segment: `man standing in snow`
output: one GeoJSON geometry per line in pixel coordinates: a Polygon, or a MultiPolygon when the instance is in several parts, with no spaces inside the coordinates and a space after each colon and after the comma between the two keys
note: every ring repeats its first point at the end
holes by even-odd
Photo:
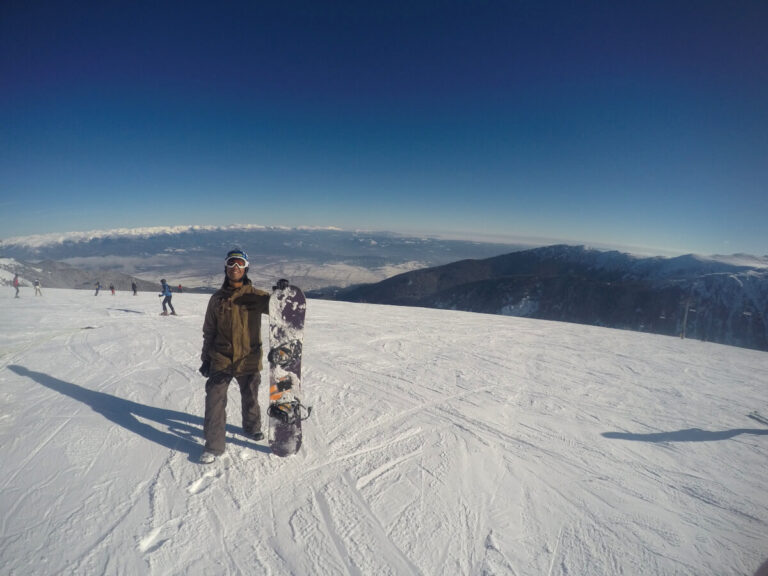
{"type": "Polygon", "coordinates": [[[35,280],[34,282],[35,296],[42,296],[41,287],[41,285],[39,280],[35,280]]]}
{"type": "Polygon", "coordinates": [[[20,284],[18,274],[15,274],[13,281],[13,285],[15,289],[15,298],[19,298],[19,286],[20,284]]]}
{"type": "Polygon", "coordinates": [[[203,328],[203,340],[201,374],[207,378],[204,426],[205,450],[200,459],[201,463],[211,463],[225,451],[226,408],[228,387],[232,379],[236,379],[240,387],[241,399],[242,426],[244,433],[256,440],[262,440],[260,407],[258,401],[258,391],[261,380],[262,358],[261,325],[261,315],[269,313],[269,293],[255,288],[247,275],[249,264],[247,254],[241,250],[232,250],[227,255],[225,262],[225,279],[223,285],[209,300],[203,328]]]}
{"type": "Polygon", "coordinates": [[[171,304],[172,294],[170,287],[167,283],[165,279],[161,279],[161,289],[162,291],[159,297],[164,297],[164,300],[162,302],[163,311],[160,315],[167,316],[168,314],[167,307],[170,307],[171,311],[171,315],[176,315],[175,310],[171,304]]]}

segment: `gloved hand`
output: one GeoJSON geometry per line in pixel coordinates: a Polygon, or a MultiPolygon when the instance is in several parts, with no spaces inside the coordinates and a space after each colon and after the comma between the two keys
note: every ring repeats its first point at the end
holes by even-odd
{"type": "Polygon", "coordinates": [[[210,374],[210,367],[211,363],[210,359],[207,359],[202,362],[201,368],[200,366],[199,370],[200,374],[207,378],[210,374]]]}
{"type": "Polygon", "coordinates": [[[267,309],[268,304],[268,300],[265,296],[257,294],[245,294],[234,300],[234,303],[245,308],[250,311],[263,311],[267,309]]]}

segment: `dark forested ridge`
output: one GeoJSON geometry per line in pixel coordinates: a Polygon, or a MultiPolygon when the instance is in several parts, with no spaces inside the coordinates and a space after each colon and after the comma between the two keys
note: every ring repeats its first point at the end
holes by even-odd
{"type": "Polygon", "coordinates": [[[768,351],[768,261],[756,258],[705,258],[689,255],[673,258],[641,258],[619,252],[607,252],[581,247],[558,245],[507,254],[480,260],[464,260],[446,265],[404,273],[375,284],[354,287],[337,293],[334,298],[346,301],[440,308],[572,322],[686,337],[768,351]]]}

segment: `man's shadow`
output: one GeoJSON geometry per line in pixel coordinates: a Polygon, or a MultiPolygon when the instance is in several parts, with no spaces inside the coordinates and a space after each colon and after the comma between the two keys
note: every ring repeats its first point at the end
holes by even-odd
{"type": "Polygon", "coordinates": [[[726,440],[742,434],[761,435],[768,435],[768,429],[748,429],[744,428],[719,431],[709,431],[696,428],[667,432],[640,434],[613,432],[607,432],[602,434],[604,438],[655,443],[670,442],[704,442],[726,440]]]}
{"type": "MultiPolygon", "coordinates": [[[[46,387],[83,403],[112,422],[168,449],[186,453],[190,460],[196,460],[202,449],[202,443],[196,440],[202,438],[203,418],[182,412],[149,406],[102,392],[91,390],[75,384],[58,379],[44,373],[32,371],[17,365],[9,365],[8,369],[21,376],[27,377],[46,387]],[[143,422],[139,418],[155,422],[160,425],[160,429],[143,422]]],[[[229,443],[263,452],[269,452],[269,448],[230,436],[226,439],[229,443]]],[[[232,433],[242,433],[242,429],[227,425],[227,430],[232,433]]]]}

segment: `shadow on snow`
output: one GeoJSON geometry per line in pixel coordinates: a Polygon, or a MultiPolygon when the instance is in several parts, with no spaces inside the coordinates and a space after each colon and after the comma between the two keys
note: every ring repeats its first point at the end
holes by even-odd
{"type": "MultiPolygon", "coordinates": [[[[21,376],[30,378],[41,385],[81,402],[114,423],[144,438],[168,449],[186,453],[190,459],[196,459],[203,446],[196,439],[202,437],[203,418],[182,412],[145,405],[106,393],[92,390],[72,383],[61,380],[44,373],[32,371],[17,365],[9,365],[8,369],[21,376]],[[157,423],[160,429],[141,421],[139,418],[157,423]]],[[[264,452],[269,452],[268,448],[229,436],[226,442],[264,452]]],[[[243,430],[227,425],[228,432],[235,433],[243,430]]]]}
{"type": "Polygon", "coordinates": [[[719,431],[709,431],[696,428],[667,432],[639,434],[633,433],[609,432],[603,433],[602,436],[606,438],[613,439],[657,443],[668,442],[705,442],[726,440],[742,434],[759,435],[768,435],[768,429],[751,429],[743,428],[719,431]]]}
{"type": "Polygon", "coordinates": [[[145,313],[141,311],[131,309],[123,308],[110,308],[107,310],[110,310],[127,313],[142,315],[146,314],[145,313]]]}

